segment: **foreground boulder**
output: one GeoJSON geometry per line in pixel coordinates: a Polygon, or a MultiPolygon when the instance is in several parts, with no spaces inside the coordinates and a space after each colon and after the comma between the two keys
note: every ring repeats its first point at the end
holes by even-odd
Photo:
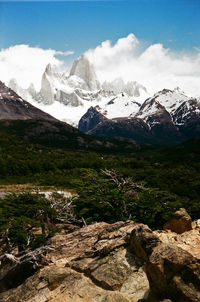
{"type": "MultiPolygon", "coordinates": [[[[0,302],[101,302],[137,302],[141,301],[156,302],[195,302],[200,301],[200,257],[199,246],[200,238],[199,227],[179,235],[175,233],[162,231],[153,231],[144,225],[128,221],[113,224],[101,223],[94,224],[69,233],[64,230],[50,239],[48,244],[52,247],[37,258],[38,269],[19,284],[14,284],[8,288],[4,287],[0,296],[0,302]]],[[[13,273],[10,280],[17,277],[13,273]]],[[[5,281],[4,274],[1,281],[5,281]]]]}
{"type": "Polygon", "coordinates": [[[66,302],[71,301],[104,302],[135,302],[140,299],[147,298],[149,291],[149,283],[143,266],[143,262],[138,257],[131,253],[130,248],[128,243],[131,232],[135,224],[132,222],[121,222],[111,225],[104,223],[100,223],[88,226],[81,229],[70,234],[58,234],[51,239],[49,244],[55,248],[44,255],[45,260],[48,264],[26,280],[23,284],[0,294],[0,301],[13,302],[45,302],[49,301],[56,302],[66,302]]]}
{"type": "Polygon", "coordinates": [[[172,218],[165,224],[163,228],[166,230],[170,230],[179,234],[183,233],[192,229],[192,220],[191,218],[184,208],[180,208],[179,210],[175,212],[172,218]]]}
{"type": "MultiPolygon", "coordinates": [[[[142,224],[135,226],[131,234],[130,242],[133,253],[146,262],[145,269],[150,285],[151,291],[151,295],[160,299],[169,298],[176,302],[195,302],[200,301],[200,262],[193,251],[195,250],[184,247],[184,237],[180,238],[177,236],[165,234],[165,236],[159,236],[159,233],[153,232],[146,226],[142,224]]],[[[187,232],[188,237],[196,236],[199,243],[200,237],[198,232],[194,233],[187,232]]],[[[149,301],[153,301],[149,296],[149,301]]]]}

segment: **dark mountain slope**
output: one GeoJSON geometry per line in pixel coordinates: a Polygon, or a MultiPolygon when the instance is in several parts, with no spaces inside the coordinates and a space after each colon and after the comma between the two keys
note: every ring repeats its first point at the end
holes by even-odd
{"type": "Polygon", "coordinates": [[[86,133],[94,128],[99,124],[101,124],[104,122],[108,121],[109,119],[107,118],[95,108],[94,107],[90,107],[86,113],[84,114],[79,122],[78,129],[81,131],[86,133]]]}
{"type": "Polygon", "coordinates": [[[11,89],[6,86],[5,85],[5,84],[0,81],[0,120],[31,120],[29,119],[35,120],[39,120],[56,121],[56,119],[32,105],[24,100],[11,89]]]}
{"type": "Polygon", "coordinates": [[[136,146],[135,142],[131,141],[125,143],[118,140],[109,140],[102,138],[97,138],[84,134],[77,129],[63,122],[57,120],[53,117],[33,106],[31,104],[24,100],[11,89],[6,87],[4,83],[0,82],[0,135],[10,135],[33,143],[42,144],[49,147],[58,148],[69,150],[93,150],[98,151],[102,150],[109,151],[119,151],[132,148],[136,146]]]}

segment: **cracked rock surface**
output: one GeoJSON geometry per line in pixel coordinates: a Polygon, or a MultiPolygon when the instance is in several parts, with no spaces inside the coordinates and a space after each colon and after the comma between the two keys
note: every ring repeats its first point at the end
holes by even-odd
{"type": "MultiPolygon", "coordinates": [[[[67,234],[63,231],[50,239],[48,243],[51,249],[46,250],[42,257],[42,263],[38,266],[38,270],[31,275],[17,287],[8,289],[0,294],[0,302],[6,302],[127,302],[147,301],[152,302],[168,301],[177,302],[195,302],[200,301],[200,266],[198,256],[189,245],[200,240],[199,227],[180,235],[167,231],[151,231],[147,226],[128,221],[113,224],[99,223],[88,226],[67,234]],[[191,239],[186,241],[186,237],[191,239]]],[[[1,271],[4,275],[9,266],[1,264],[1,271]]]]}

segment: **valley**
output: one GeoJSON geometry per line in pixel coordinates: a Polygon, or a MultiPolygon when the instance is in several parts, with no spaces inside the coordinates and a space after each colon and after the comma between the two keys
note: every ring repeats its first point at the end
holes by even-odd
{"type": "MultiPolygon", "coordinates": [[[[15,85],[15,91],[0,81],[0,279],[0,297],[5,301],[16,302],[16,294],[28,302],[49,301],[61,301],[58,299],[76,299],[77,292],[71,284],[68,288],[64,280],[79,279],[78,284],[86,284],[81,287],[83,299],[74,301],[88,301],[86,287],[90,292],[91,301],[135,301],[161,302],[160,297],[171,298],[173,302],[197,302],[198,292],[195,287],[199,281],[193,281],[193,289],[190,294],[185,289],[188,285],[183,274],[176,270],[177,263],[193,274],[199,274],[199,268],[193,268],[190,263],[199,263],[199,252],[198,254],[200,205],[199,175],[200,171],[200,104],[199,99],[186,96],[179,88],[173,90],[165,89],[142,100],[148,93],[145,87],[135,82],[125,84],[122,80],[115,80],[111,83],[100,84],[91,63],[82,55],[73,65],[69,77],[54,73],[49,64],[43,74],[40,92],[36,93],[33,86],[27,92],[15,85]],[[70,124],[60,120],[61,116],[52,115],[40,109],[41,105],[46,109],[61,103],[65,110],[76,110],[76,117],[68,113],[71,120],[70,124]],[[159,291],[156,276],[165,259],[173,267],[174,285],[167,282],[171,275],[167,268],[163,266],[162,287],[159,291]],[[56,279],[40,285],[38,274],[44,274],[44,279],[48,277],[56,279]],[[28,286],[34,297],[30,300],[25,287],[28,286]],[[30,282],[34,282],[41,289],[35,292],[30,282]],[[70,292],[63,295],[60,291],[61,287],[70,292]],[[180,286],[178,295],[174,287],[180,286]],[[25,100],[26,95],[29,99],[32,94],[30,102],[25,100]],[[23,95],[16,94],[19,89],[23,95]],[[159,264],[154,264],[159,258],[159,264]],[[14,278],[17,273],[20,277],[14,278]]],[[[10,86],[17,84],[11,81],[10,86]]]]}
{"type": "Polygon", "coordinates": [[[200,302],[200,0],[62,0],[0,0],[0,302],[200,302]]]}

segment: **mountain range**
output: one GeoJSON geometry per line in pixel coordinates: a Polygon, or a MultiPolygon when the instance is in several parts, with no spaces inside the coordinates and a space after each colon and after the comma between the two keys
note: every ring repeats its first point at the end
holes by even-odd
{"type": "Polygon", "coordinates": [[[121,117],[127,116],[131,113],[136,112],[142,103],[149,95],[145,87],[135,81],[125,83],[122,79],[118,78],[110,82],[105,82],[101,84],[98,79],[93,66],[85,55],[83,55],[75,61],[68,76],[66,74],[55,72],[50,64],[48,64],[42,76],[40,91],[37,91],[32,83],[26,90],[19,86],[16,79],[11,79],[8,84],[8,86],[29,102],[52,115],[58,119],[67,122],[73,126],[77,127],[80,119],[91,106],[99,106],[101,110],[105,112],[108,118],[121,117]]]}
{"type": "Polygon", "coordinates": [[[119,78],[109,82],[100,83],[93,66],[85,55],[82,56],[75,60],[68,76],[54,71],[49,63],[42,76],[41,85],[41,89],[37,92],[32,84],[27,90],[20,88],[15,79],[11,79],[9,83],[10,87],[33,105],[52,115],[57,119],[68,123],[76,127],[82,132],[93,135],[111,137],[123,137],[132,139],[140,143],[145,143],[168,144],[180,142],[200,135],[200,98],[195,98],[187,96],[180,88],[175,88],[174,90],[164,89],[151,96],[145,87],[141,84],[134,81],[125,83],[122,79],[119,78]]]}
{"type": "Polygon", "coordinates": [[[136,143],[130,139],[124,146],[124,140],[107,139],[90,136],[83,133],[77,129],[66,123],[58,120],[45,112],[37,108],[25,100],[14,91],[6,86],[3,82],[0,81],[0,136],[4,137],[8,137],[11,139],[16,138],[24,141],[25,140],[34,143],[56,148],[67,150],[76,150],[99,151],[104,150],[113,151],[136,147],[136,143]]]}
{"type": "Polygon", "coordinates": [[[164,89],[145,101],[140,107],[137,113],[132,113],[129,117],[108,119],[99,109],[98,107],[90,107],[86,113],[81,119],[78,126],[81,131],[92,135],[114,137],[120,136],[133,139],[141,143],[155,143],[164,144],[180,142],[192,138],[200,136],[200,101],[194,98],[190,98],[185,95],[178,89],[170,90],[164,89]]]}

